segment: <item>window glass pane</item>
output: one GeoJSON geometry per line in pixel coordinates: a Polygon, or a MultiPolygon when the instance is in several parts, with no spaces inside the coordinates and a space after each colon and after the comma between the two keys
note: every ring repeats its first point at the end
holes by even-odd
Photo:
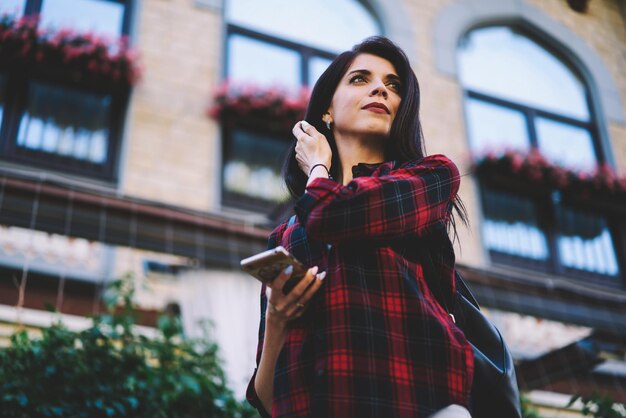
{"type": "Polygon", "coordinates": [[[557,210],[557,231],[559,235],[557,242],[560,260],[565,267],[592,272],[605,275],[615,276],[619,275],[619,270],[612,239],[605,219],[599,216],[559,206],[557,210]]]}
{"type": "Polygon", "coordinates": [[[5,104],[6,102],[6,77],[4,74],[0,74],[0,127],[2,124],[5,104]]]}
{"type": "Polygon", "coordinates": [[[526,121],[524,115],[520,112],[474,99],[467,99],[466,105],[468,133],[472,150],[479,154],[490,151],[499,152],[508,149],[524,151],[529,149],[530,143],[527,132],[526,121]]]}
{"type": "Polygon", "coordinates": [[[62,28],[70,27],[81,32],[92,32],[115,40],[122,33],[122,27],[124,11],[124,4],[112,1],[102,0],[44,0],[41,11],[41,26],[44,28],[52,27],[57,28],[62,28]]]}
{"type": "Polygon", "coordinates": [[[313,87],[315,83],[321,75],[328,67],[332,61],[328,59],[319,57],[314,57],[310,59],[309,74],[309,86],[313,87]]]}
{"type": "Polygon", "coordinates": [[[539,148],[544,155],[556,163],[565,167],[577,170],[592,171],[596,166],[596,158],[593,146],[593,140],[589,131],[578,127],[557,122],[543,118],[537,118],[536,126],[539,148]]]}
{"type": "Polygon", "coordinates": [[[104,96],[72,90],[48,84],[32,82],[29,89],[27,108],[20,122],[17,143],[18,147],[48,153],[97,164],[105,163],[108,158],[108,151],[109,133],[108,126],[111,101],[110,96],[104,96]]]}
{"type": "Polygon", "coordinates": [[[231,81],[263,85],[273,84],[295,88],[301,85],[300,74],[300,66],[301,60],[299,54],[294,51],[238,35],[230,35],[228,42],[228,77],[231,81]]]}
{"type": "Polygon", "coordinates": [[[560,60],[530,39],[505,27],[491,27],[474,30],[461,42],[459,56],[459,69],[462,82],[466,88],[545,110],[583,120],[590,120],[584,85],[560,60]]]}
{"type": "Polygon", "coordinates": [[[0,15],[7,14],[18,16],[22,16],[25,8],[26,0],[2,0],[0,3],[0,15]]]}
{"type": "Polygon", "coordinates": [[[226,15],[229,22],[239,25],[264,33],[333,52],[341,52],[348,49],[368,36],[380,34],[379,26],[368,11],[358,0],[266,0],[262,1],[254,0],[227,0],[226,5],[226,15]]]}
{"type": "Polygon", "coordinates": [[[547,242],[544,234],[539,228],[534,204],[532,200],[511,194],[494,191],[483,187],[484,201],[484,212],[485,218],[482,226],[485,245],[488,249],[521,257],[537,260],[547,260],[549,256],[547,242]]]}
{"type": "Polygon", "coordinates": [[[239,194],[270,201],[281,202],[287,197],[287,192],[280,174],[282,165],[289,143],[284,140],[243,130],[234,129],[230,138],[231,142],[229,146],[231,151],[224,166],[224,186],[225,190],[239,194]]]}

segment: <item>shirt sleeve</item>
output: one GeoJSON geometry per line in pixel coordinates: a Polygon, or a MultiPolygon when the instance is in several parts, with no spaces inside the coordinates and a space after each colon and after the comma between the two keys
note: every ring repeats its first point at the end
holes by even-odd
{"type": "Polygon", "coordinates": [[[422,236],[433,226],[448,219],[452,202],[459,189],[460,183],[460,175],[457,167],[449,158],[439,153],[406,164],[379,177],[357,177],[345,186],[333,181],[322,177],[314,179],[297,202],[295,209],[300,222],[305,228],[310,237],[324,242],[337,243],[349,240],[394,238],[410,235],[422,236]]]}
{"type": "MultiPolygon", "coordinates": [[[[258,411],[262,418],[270,418],[271,415],[265,409],[255,389],[254,384],[257,372],[257,369],[261,358],[265,329],[265,314],[267,306],[266,287],[263,283],[261,288],[260,303],[260,319],[258,337],[258,343],[256,353],[256,367],[247,387],[246,394],[247,401],[258,411]]],[[[281,240],[282,235],[287,225],[283,223],[276,228],[270,235],[268,242],[267,249],[274,248],[281,240]]]]}

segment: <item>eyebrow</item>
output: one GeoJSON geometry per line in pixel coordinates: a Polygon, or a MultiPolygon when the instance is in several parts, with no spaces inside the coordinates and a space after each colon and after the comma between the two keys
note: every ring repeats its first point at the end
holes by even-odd
{"type": "MultiPolygon", "coordinates": [[[[371,71],[364,69],[358,69],[356,70],[351,71],[346,75],[348,76],[353,75],[351,74],[358,73],[367,75],[371,75],[371,71]]],[[[390,73],[385,76],[388,78],[394,78],[400,80],[400,77],[397,75],[393,73],[390,73]]]]}

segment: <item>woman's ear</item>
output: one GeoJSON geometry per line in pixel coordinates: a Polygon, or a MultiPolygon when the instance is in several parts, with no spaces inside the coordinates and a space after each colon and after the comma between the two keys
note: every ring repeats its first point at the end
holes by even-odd
{"type": "Polygon", "coordinates": [[[322,121],[325,123],[328,130],[331,130],[331,126],[332,122],[333,122],[332,117],[329,112],[327,112],[322,115],[322,121]]]}

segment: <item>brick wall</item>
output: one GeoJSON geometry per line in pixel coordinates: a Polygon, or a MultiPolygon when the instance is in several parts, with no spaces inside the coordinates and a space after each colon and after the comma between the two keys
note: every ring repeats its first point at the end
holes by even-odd
{"type": "Polygon", "coordinates": [[[142,55],[145,72],[144,80],[135,91],[128,117],[125,158],[123,163],[121,189],[123,193],[207,211],[215,206],[218,192],[215,180],[220,171],[218,126],[205,116],[210,92],[217,82],[221,67],[222,23],[219,11],[194,6],[193,0],[143,0],[138,11],[137,43],[142,55]]]}

